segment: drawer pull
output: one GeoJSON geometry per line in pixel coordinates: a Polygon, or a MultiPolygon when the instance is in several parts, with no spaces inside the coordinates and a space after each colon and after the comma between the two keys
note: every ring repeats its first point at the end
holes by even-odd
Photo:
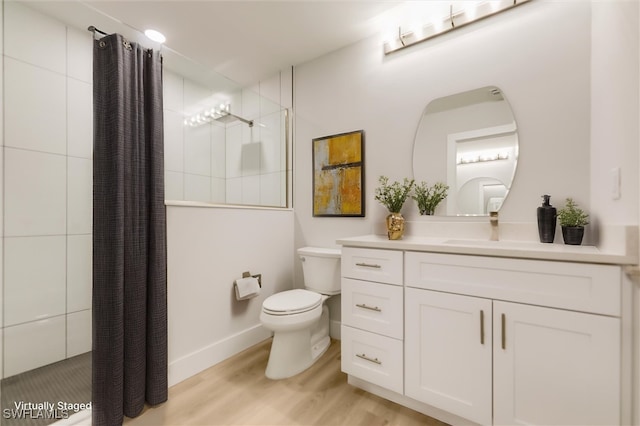
{"type": "Polygon", "coordinates": [[[377,264],[359,263],[356,263],[356,266],[371,268],[381,269],[381,265],[377,264]]]}
{"type": "Polygon", "coordinates": [[[370,310],[378,312],[382,312],[382,310],[378,307],[376,306],[372,307],[365,304],[357,304],[354,306],[361,308],[370,310]]]}
{"type": "Polygon", "coordinates": [[[380,365],[383,363],[376,358],[374,359],[367,357],[364,353],[362,354],[356,354],[356,356],[367,361],[380,365]]]}
{"type": "Polygon", "coordinates": [[[506,329],[505,331],[506,325],[506,318],[504,313],[502,314],[501,315],[501,346],[504,351],[506,348],[506,329]]]}
{"type": "Polygon", "coordinates": [[[483,346],[485,338],[484,340],[485,335],[484,330],[484,311],[482,310],[480,310],[480,342],[483,346]]]}

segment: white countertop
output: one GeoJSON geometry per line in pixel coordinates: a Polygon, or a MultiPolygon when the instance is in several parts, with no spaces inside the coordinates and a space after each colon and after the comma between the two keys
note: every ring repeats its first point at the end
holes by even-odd
{"type": "Polygon", "coordinates": [[[400,240],[389,240],[386,235],[366,235],[361,236],[338,239],[336,243],[344,246],[430,252],[515,258],[611,264],[626,265],[635,265],[639,262],[637,256],[633,253],[627,253],[605,252],[594,246],[577,246],[561,244],[550,244],[528,241],[496,241],[453,238],[438,238],[407,236],[400,240]]]}

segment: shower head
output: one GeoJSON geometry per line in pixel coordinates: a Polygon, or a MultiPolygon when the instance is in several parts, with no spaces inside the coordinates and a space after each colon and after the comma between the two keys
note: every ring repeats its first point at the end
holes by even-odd
{"type": "Polygon", "coordinates": [[[215,118],[215,120],[226,124],[235,121],[241,121],[247,124],[251,127],[253,126],[253,120],[248,120],[228,112],[224,112],[220,117],[215,118]]]}

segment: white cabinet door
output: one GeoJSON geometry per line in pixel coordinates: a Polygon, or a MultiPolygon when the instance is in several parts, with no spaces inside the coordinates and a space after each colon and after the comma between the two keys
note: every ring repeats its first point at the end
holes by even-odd
{"type": "Polygon", "coordinates": [[[491,300],[411,288],[405,288],[405,394],[412,398],[481,424],[492,424],[492,338],[491,334],[492,308],[491,300]]]}
{"type": "Polygon", "coordinates": [[[494,425],[615,425],[620,424],[620,319],[616,318],[505,302],[494,301],[493,309],[494,377],[494,425]]]}

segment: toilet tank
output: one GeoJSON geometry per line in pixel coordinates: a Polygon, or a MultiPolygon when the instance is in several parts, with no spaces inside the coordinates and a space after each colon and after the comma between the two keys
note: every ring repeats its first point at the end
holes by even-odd
{"type": "Polygon", "coordinates": [[[340,268],[341,260],[341,249],[337,248],[304,247],[297,250],[299,256],[302,262],[305,288],[312,291],[327,295],[339,294],[341,291],[341,272],[340,268]]]}

